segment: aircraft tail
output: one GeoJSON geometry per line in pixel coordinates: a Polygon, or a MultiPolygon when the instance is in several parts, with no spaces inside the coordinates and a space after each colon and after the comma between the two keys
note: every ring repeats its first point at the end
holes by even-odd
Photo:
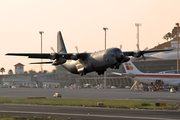
{"type": "Polygon", "coordinates": [[[123,63],[124,68],[127,74],[128,73],[129,74],[130,73],[134,73],[134,74],[138,73],[142,73],[142,72],[138,70],[134,64],[130,61],[129,61],[125,63],[123,63]]]}
{"type": "Polygon", "coordinates": [[[63,38],[61,32],[62,31],[58,31],[57,34],[57,52],[60,53],[67,53],[66,49],[63,38]]]}

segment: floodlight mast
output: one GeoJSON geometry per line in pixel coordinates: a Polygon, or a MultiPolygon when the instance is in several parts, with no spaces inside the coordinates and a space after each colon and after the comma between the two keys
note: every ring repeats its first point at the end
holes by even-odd
{"type": "Polygon", "coordinates": [[[104,27],[103,29],[105,32],[105,50],[106,48],[106,30],[107,30],[109,29],[104,27]]]}
{"type": "Polygon", "coordinates": [[[135,25],[137,28],[137,50],[139,51],[140,50],[139,45],[139,26],[141,26],[141,23],[135,23],[135,25]]]}
{"type": "MultiPolygon", "coordinates": [[[[106,88],[106,70],[104,73],[104,88],[106,88]]],[[[106,30],[108,30],[108,28],[104,27],[103,29],[105,32],[105,50],[106,48],[106,30]]]]}
{"type": "Polygon", "coordinates": [[[178,41],[179,33],[178,32],[179,24],[180,23],[176,23],[177,29],[177,36],[176,34],[177,40],[177,74],[179,74],[179,39],[178,41]]]}
{"type": "MultiPolygon", "coordinates": [[[[39,33],[41,36],[41,55],[42,53],[42,33],[43,35],[44,31],[39,31],[39,33]]],[[[41,63],[41,72],[43,72],[43,68],[41,63]]],[[[42,58],[41,61],[42,63],[42,58]]]]}

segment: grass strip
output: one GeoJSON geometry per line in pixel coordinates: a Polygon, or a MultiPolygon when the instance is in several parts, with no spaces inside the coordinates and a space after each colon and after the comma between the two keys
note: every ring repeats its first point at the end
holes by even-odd
{"type": "Polygon", "coordinates": [[[76,106],[93,107],[99,107],[114,108],[118,108],[135,109],[150,109],[167,110],[177,110],[180,106],[179,104],[178,107],[176,103],[167,103],[166,106],[155,106],[155,103],[153,103],[146,101],[141,101],[123,100],[106,100],[102,99],[98,100],[82,99],[66,99],[60,98],[62,99],[56,98],[39,99],[35,99],[17,98],[6,98],[0,97],[0,104],[26,104],[43,105],[50,105],[67,106],[76,106]],[[97,105],[97,103],[104,103],[104,105],[100,106],[97,105]],[[174,107],[175,106],[177,107],[174,107]]]}
{"type": "Polygon", "coordinates": [[[48,118],[44,117],[45,118],[41,117],[32,117],[20,116],[16,116],[2,115],[4,116],[0,116],[0,120],[67,120],[69,119],[59,118],[52,118],[46,117],[48,118]]]}

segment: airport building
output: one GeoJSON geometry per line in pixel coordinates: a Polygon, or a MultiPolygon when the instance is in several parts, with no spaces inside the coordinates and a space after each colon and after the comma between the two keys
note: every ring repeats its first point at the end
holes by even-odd
{"type": "Polygon", "coordinates": [[[23,74],[24,72],[24,65],[20,63],[16,63],[18,64],[14,65],[15,67],[15,74],[23,74]]]}

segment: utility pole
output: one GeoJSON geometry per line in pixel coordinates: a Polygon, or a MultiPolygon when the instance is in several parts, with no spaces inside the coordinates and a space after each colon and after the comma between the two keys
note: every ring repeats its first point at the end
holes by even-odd
{"type": "MultiPolygon", "coordinates": [[[[42,33],[43,35],[44,31],[39,31],[39,33],[41,36],[41,55],[42,53],[42,33]]],[[[41,72],[43,72],[43,67],[41,63],[41,72]]],[[[42,63],[42,58],[41,61],[42,63]]]]}
{"type": "Polygon", "coordinates": [[[179,33],[178,32],[179,24],[180,23],[176,23],[177,29],[177,36],[176,34],[177,40],[177,74],[179,74],[179,39],[178,41],[179,33]]]}
{"type": "Polygon", "coordinates": [[[135,25],[137,28],[137,50],[139,51],[140,50],[139,45],[139,26],[141,26],[141,23],[135,23],[135,25]]]}
{"type": "MultiPolygon", "coordinates": [[[[104,73],[104,88],[106,88],[106,70],[104,73]]],[[[106,48],[106,30],[107,30],[109,29],[104,27],[103,29],[105,32],[105,50],[106,48]]]]}

